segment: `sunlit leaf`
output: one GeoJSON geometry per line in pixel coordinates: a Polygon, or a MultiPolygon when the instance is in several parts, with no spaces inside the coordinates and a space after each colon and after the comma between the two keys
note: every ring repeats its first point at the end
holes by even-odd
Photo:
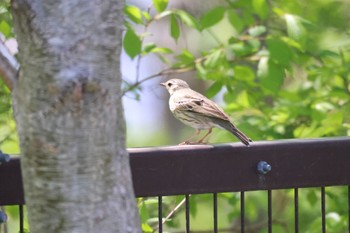
{"type": "Polygon", "coordinates": [[[157,11],[158,12],[160,13],[164,11],[166,8],[168,4],[168,0],[152,0],[154,6],[157,11]]]}
{"type": "Polygon", "coordinates": [[[172,49],[163,47],[157,47],[153,49],[152,50],[151,52],[155,53],[170,54],[174,53],[174,51],[172,49]]]}
{"type": "Polygon", "coordinates": [[[174,13],[175,14],[180,18],[183,23],[190,27],[198,30],[200,29],[199,24],[196,18],[195,19],[192,15],[185,11],[181,10],[175,10],[174,13]]]}
{"type": "Polygon", "coordinates": [[[143,11],[142,14],[144,18],[148,21],[152,20],[151,19],[151,17],[149,13],[145,11],[143,11]]]}
{"type": "Polygon", "coordinates": [[[142,24],[143,23],[142,18],[142,13],[140,9],[138,7],[130,5],[126,5],[124,11],[128,18],[134,22],[138,24],[142,24]]]}
{"type": "Polygon", "coordinates": [[[142,229],[142,232],[145,233],[152,233],[153,232],[153,228],[147,224],[146,223],[142,223],[142,227],[141,225],[142,229]]]}
{"type": "Polygon", "coordinates": [[[242,106],[244,107],[248,107],[250,106],[248,93],[246,92],[248,91],[244,90],[242,91],[241,91],[237,97],[237,103],[242,106]]]}
{"type": "Polygon", "coordinates": [[[261,35],[265,33],[266,31],[266,27],[261,25],[260,26],[256,26],[252,27],[248,30],[248,32],[251,36],[256,37],[261,35]]]}
{"type": "Polygon", "coordinates": [[[238,65],[234,67],[234,75],[238,80],[249,81],[253,81],[255,79],[255,75],[253,71],[250,67],[246,66],[240,66],[238,65]]]}
{"type": "Polygon", "coordinates": [[[214,51],[210,54],[208,56],[204,63],[206,67],[211,68],[218,66],[220,61],[220,58],[222,58],[223,52],[221,49],[218,49],[214,51]]]}
{"type": "Polygon", "coordinates": [[[298,16],[293,15],[289,14],[286,14],[285,17],[287,28],[287,32],[289,37],[296,41],[297,41],[303,46],[305,45],[306,37],[306,31],[302,23],[301,22],[301,18],[298,16]]]}
{"type": "Polygon", "coordinates": [[[267,1],[265,0],[253,0],[252,2],[253,8],[256,14],[262,19],[266,19],[268,15],[269,11],[269,7],[267,1]]]}
{"type": "Polygon", "coordinates": [[[3,19],[0,23],[0,32],[4,35],[6,36],[4,37],[9,37],[11,34],[11,28],[9,24],[4,20],[3,19]]]}

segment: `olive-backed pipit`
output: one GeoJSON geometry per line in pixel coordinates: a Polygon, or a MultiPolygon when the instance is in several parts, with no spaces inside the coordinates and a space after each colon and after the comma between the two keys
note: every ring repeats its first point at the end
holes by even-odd
{"type": "Polygon", "coordinates": [[[221,107],[201,94],[191,89],[185,81],[178,79],[172,79],[160,84],[165,86],[170,94],[169,105],[171,111],[176,118],[185,124],[196,129],[196,133],[182,144],[191,144],[202,143],[207,136],[212,132],[212,128],[215,127],[226,129],[239,139],[243,143],[248,146],[252,140],[248,137],[232,124],[227,114],[225,114],[221,107]],[[201,130],[209,130],[201,139],[196,142],[190,142],[189,140],[200,133],[201,130]]]}

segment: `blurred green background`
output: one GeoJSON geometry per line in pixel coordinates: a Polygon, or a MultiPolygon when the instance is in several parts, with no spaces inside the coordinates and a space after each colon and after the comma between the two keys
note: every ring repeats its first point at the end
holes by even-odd
{"type": "MultiPolygon", "coordinates": [[[[138,147],[177,144],[192,134],[192,129],[185,127],[171,116],[168,109],[168,93],[160,87],[159,83],[170,78],[182,78],[189,82],[193,88],[212,98],[222,106],[239,128],[255,141],[294,138],[308,138],[346,136],[350,135],[350,79],[349,75],[350,47],[350,1],[312,0],[308,1],[296,0],[285,1],[243,0],[212,1],[208,0],[176,1],[157,0],[149,1],[127,1],[122,61],[123,86],[125,94],[123,99],[127,124],[127,147],[138,147]]],[[[11,106],[11,93],[0,81],[0,148],[4,153],[19,154],[19,150],[11,106]]],[[[327,227],[330,232],[347,232],[347,187],[326,188],[327,206],[327,227]]],[[[312,188],[300,190],[300,232],[320,232],[320,190],[312,188]]],[[[273,191],[273,232],[293,232],[293,190],[273,191]]],[[[246,223],[251,232],[267,232],[267,198],[266,192],[251,192],[246,194],[246,223]]],[[[224,232],[239,232],[239,193],[225,193],[219,195],[219,228],[229,230],[224,232]]],[[[212,229],[212,195],[191,196],[191,224],[194,231],[212,229]]],[[[12,28],[9,0],[0,2],[0,38],[16,54],[16,44],[12,28]]],[[[151,232],[155,229],[156,206],[155,198],[137,199],[144,231],[151,232]]],[[[165,225],[169,232],[182,232],[184,228],[184,211],[182,207],[165,225]]],[[[224,143],[236,140],[226,131],[214,130],[210,143],[224,143]]],[[[6,207],[10,220],[8,226],[10,232],[17,232],[17,207],[6,207]]],[[[184,197],[164,197],[164,213],[170,212],[184,197]]]]}

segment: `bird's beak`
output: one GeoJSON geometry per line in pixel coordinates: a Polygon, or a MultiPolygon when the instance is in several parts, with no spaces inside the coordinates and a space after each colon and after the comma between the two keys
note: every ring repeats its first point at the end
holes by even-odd
{"type": "Polygon", "coordinates": [[[166,83],[160,83],[160,85],[165,86],[166,86],[166,83]]]}

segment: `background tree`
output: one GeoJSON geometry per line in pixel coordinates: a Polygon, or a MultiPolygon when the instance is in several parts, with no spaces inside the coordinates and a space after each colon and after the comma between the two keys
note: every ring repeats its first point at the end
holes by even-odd
{"type": "Polygon", "coordinates": [[[21,66],[18,77],[13,85],[14,108],[21,148],[21,163],[30,228],[31,232],[139,232],[140,228],[134,198],[128,156],[125,147],[125,126],[121,100],[119,59],[121,48],[122,28],[117,26],[123,23],[123,2],[115,0],[102,2],[77,0],[73,1],[33,1],[20,0],[12,2],[13,23],[19,47],[19,59],[21,66]]]}

